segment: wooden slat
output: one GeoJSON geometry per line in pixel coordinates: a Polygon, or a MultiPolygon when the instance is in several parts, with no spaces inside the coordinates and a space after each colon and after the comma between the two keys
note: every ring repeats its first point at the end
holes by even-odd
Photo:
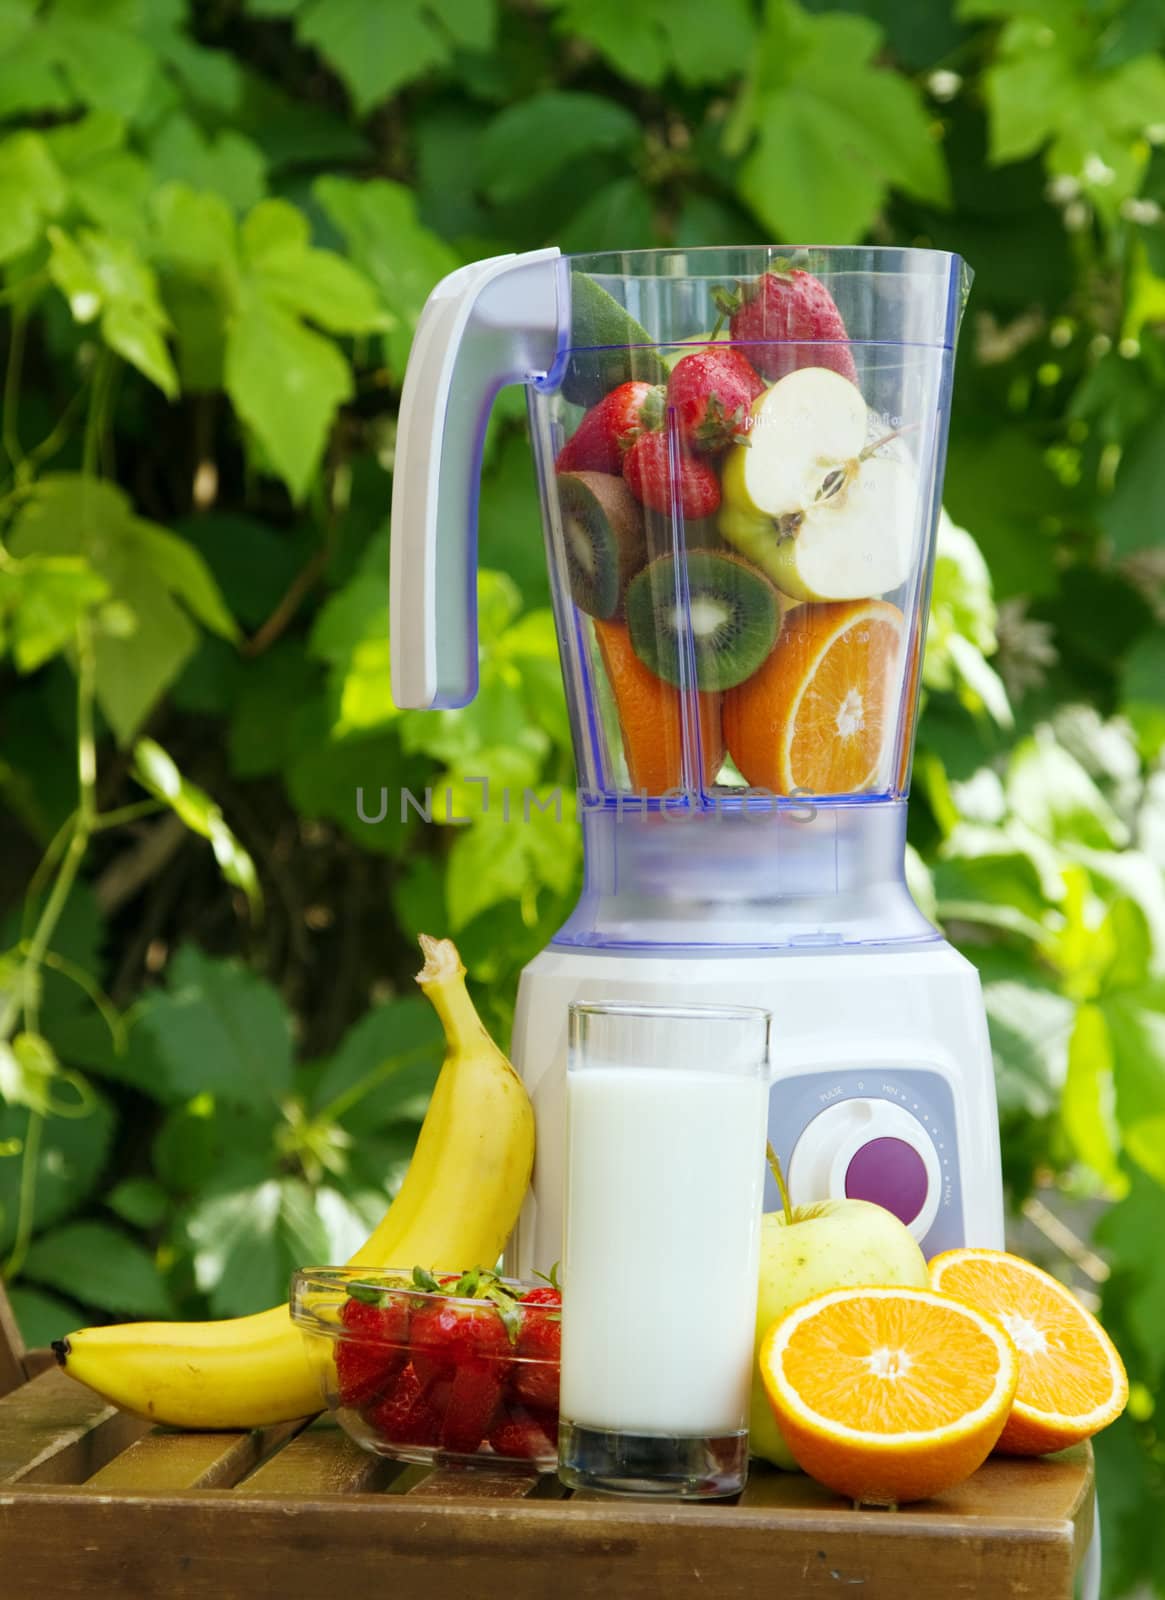
{"type": "MultiPolygon", "coordinates": [[[[1017,1521],[1048,1525],[1084,1521],[1085,1544],[1090,1530],[1090,1509],[1093,1496],[1094,1470],[1091,1446],[1083,1445],[1055,1456],[1033,1460],[993,1457],[964,1483],[930,1500],[902,1507],[896,1515],[917,1519],[948,1522],[967,1519],[988,1519],[996,1523],[1017,1521]]],[[[786,1473],[755,1463],[739,1502],[744,1507],[813,1516],[852,1509],[850,1503],[799,1473],[786,1473]]],[[[862,1511],[861,1516],[883,1517],[882,1511],[862,1511]]]]}
{"type": "Polygon", "coordinates": [[[1021,1535],[983,1519],[968,1519],[956,1537],[936,1538],[921,1517],[832,1511],[792,1519],[739,1506],[697,1507],[539,1500],[450,1502],[418,1496],[326,1494],[314,1500],[210,1490],[167,1496],[81,1494],[30,1490],[0,1492],[0,1565],[17,1560],[28,1594],[51,1593],[55,1600],[90,1600],[93,1594],[132,1594],[138,1600],[252,1600],[256,1594],[278,1594],[281,1600],[313,1600],[391,1579],[394,1593],[422,1592],[428,1600],[463,1600],[469,1577],[476,1592],[532,1600],[567,1592],[573,1600],[633,1600],[664,1593],[672,1600],[753,1600],[757,1594],[785,1594],[806,1600],[856,1593],[871,1600],[1067,1600],[1072,1596],[1072,1541],[1068,1533],[1030,1524],[1021,1535]]]}
{"type": "Polygon", "coordinates": [[[182,1489],[230,1487],[299,1430],[301,1423],[286,1423],[244,1433],[193,1433],[156,1429],[140,1438],[99,1470],[82,1486],[85,1492],[125,1489],[164,1493],[182,1489]]]}
{"type": "Polygon", "coordinates": [[[374,1491],[386,1487],[401,1470],[401,1464],[362,1450],[330,1417],[322,1417],[257,1467],[239,1486],[237,1493],[259,1495],[340,1495],[374,1491]]]}
{"type": "Polygon", "coordinates": [[[150,1428],[149,1423],[120,1410],[55,1367],[0,1398],[0,1484],[22,1483],[51,1484],[80,1483],[150,1428]]]}
{"type": "Polygon", "coordinates": [[[410,1495],[448,1501],[462,1501],[469,1499],[513,1500],[527,1498],[533,1494],[538,1484],[538,1475],[519,1471],[490,1470],[482,1466],[436,1468],[406,1492],[410,1495]]]}
{"type": "Polygon", "coordinates": [[[1059,1519],[1071,1520],[1078,1514],[1082,1500],[1088,1497],[1094,1484],[1094,1463],[1091,1445],[1084,1444],[1052,1456],[1030,1459],[999,1456],[990,1458],[974,1476],[938,1498],[943,1507],[955,1514],[971,1516],[1007,1514],[1048,1521],[1059,1519]]]}
{"type": "Polygon", "coordinates": [[[51,1369],[57,1365],[56,1359],[51,1349],[47,1347],[35,1347],[25,1351],[23,1364],[28,1377],[32,1378],[43,1372],[51,1369]]]}
{"type": "Polygon", "coordinates": [[[909,1536],[932,1540],[937,1550],[959,1552],[972,1540],[984,1536],[1012,1544],[1027,1537],[1052,1538],[1071,1548],[1070,1565],[1073,1570],[1081,1563],[1093,1533],[1095,1502],[1094,1460],[1091,1445],[1086,1444],[1035,1461],[995,1456],[965,1482],[927,1501],[906,1505],[895,1511],[853,1510],[851,1504],[799,1473],[786,1473],[755,1464],[739,1501],[742,1508],[777,1513],[786,1524],[815,1521],[830,1515],[851,1517],[858,1530],[871,1528],[888,1516],[905,1525],[909,1536]]]}
{"type": "Polygon", "coordinates": [[[23,1340],[2,1283],[0,1283],[0,1397],[24,1383],[27,1375],[23,1361],[24,1353],[23,1340]]]}

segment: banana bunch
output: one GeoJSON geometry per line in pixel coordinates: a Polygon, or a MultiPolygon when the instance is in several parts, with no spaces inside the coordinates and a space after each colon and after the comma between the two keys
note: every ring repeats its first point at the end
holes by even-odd
{"type": "MultiPolygon", "coordinates": [[[[513,1227],[531,1178],[535,1122],[527,1094],[515,1071],[484,1029],[465,988],[465,970],[453,943],[420,936],[426,963],[417,980],[439,1015],[446,1036],[446,1054],[403,1185],[381,1222],[348,1264],[372,1268],[424,1266],[451,1271],[494,1262],[513,1227]]],[[[58,1362],[68,1373],[118,1405],[160,1423],[199,1429],[245,1429],[309,1415],[322,1407],[321,1385],[308,1360],[304,1340],[284,1304],[253,1316],[198,1323],[153,1322],[90,1328],[73,1333],[53,1346],[58,1362]]]]}

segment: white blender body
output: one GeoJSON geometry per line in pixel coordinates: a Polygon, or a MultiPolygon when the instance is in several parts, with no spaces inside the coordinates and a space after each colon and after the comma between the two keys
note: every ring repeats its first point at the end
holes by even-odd
{"type": "MultiPolygon", "coordinates": [[[[585,854],[585,887],[572,917],[522,974],[511,1054],[535,1102],[538,1142],[532,1191],[507,1256],[513,1272],[548,1271],[561,1256],[567,1004],[582,999],[762,1006],[772,1012],[774,1075],[768,1127],[796,1204],[844,1196],[877,1200],[902,1217],[928,1255],[962,1244],[1003,1247],[1002,1187],[993,1067],[977,973],[918,912],[904,881],[906,802],[956,334],[968,283],[962,262],[938,251],[851,249],[672,250],[567,258],[552,250],[478,263],[443,280],[426,305],[406,374],[394,480],[392,560],[392,694],[401,707],[462,706],[476,692],[475,567],[477,476],[488,406],[502,383],[526,382],[561,656],[574,737],[585,854]],[[780,310],[740,347],[773,389],[806,367],[849,378],[862,397],[817,376],[816,389],[868,417],[868,432],[840,465],[822,448],[819,485],[803,516],[766,519],[750,501],[747,542],[725,521],[685,517],[679,475],[686,446],[673,405],[663,411],[672,471],[667,508],[634,505],[614,459],[575,470],[560,453],[583,417],[624,382],[662,392],[668,371],[682,355],[706,348],[725,284],[751,294],[767,271],[796,294],[807,277],[826,287],[845,328],[829,336],[780,310]],[[723,705],[750,674],[818,648],[822,625],[847,630],[855,593],[815,593],[769,553],[804,533],[820,502],[848,493],[870,459],[897,487],[892,531],[904,554],[891,583],[878,550],[854,555],[883,576],[858,642],[878,669],[830,738],[839,743],[877,727],[877,757],[859,786],[825,788],[792,782],[793,745],[770,773],[764,752],[717,762],[723,705]],[[744,615],[755,638],[776,571],[772,632],[761,667],[700,634],[711,607],[744,615]],[[888,625],[896,642],[886,657],[865,642],[888,625]],[[645,784],[643,695],[655,740],[645,784]],[[627,693],[639,696],[640,727],[630,727],[627,693]]],[[[757,420],[748,450],[779,449],[757,420]]]]}
{"type": "MultiPolygon", "coordinates": [[[[526,967],[520,987],[513,1048],[534,1103],[539,1139],[535,1180],[511,1245],[507,1264],[516,1272],[547,1271],[561,1256],[562,1206],[558,1153],[564,1136],[566,1007],[573,1000],[600,999],[761,1006],[774,1016],[769,1136],[783,1165],[793,1205],[846,1196],[877,1201],[905,1220],[927,1256],[965,1244],[1003,1248],[1003,1221],[994,1082],[978,978],[973,968],[944,941],[923,950],[684,959],[592,955],[548,948],[526,967]]],[[[766,1211],[780,1208],[771,1176],[766,1191],[766,1211]]]]}

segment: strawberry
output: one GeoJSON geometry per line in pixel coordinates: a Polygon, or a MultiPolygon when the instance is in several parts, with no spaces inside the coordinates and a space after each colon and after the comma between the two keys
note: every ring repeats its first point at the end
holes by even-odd
{"type": "MultiPolygon", "coordinates": [[[[412,1312],[410,1331],[413,1365],[421,1381],[442,1381],[448,1384],[448,1401],[440,1428],[439,1443],[448,1450],[468,1454],[477,1450],[486,1436],[498,1407],[511,1357],[511,1340],[498,1305],[491,1300],[472,1301],[460,1296],[434,1295],[430,1302],[418,1304],[412,1312]]],[[[454,1288],[465,1288],[470,1281],[468,1273],[454,1288]]],[[[471,1292],[475,1292],[479,1281],[473,1277],[471,1292]]]]}
{"type": "MultiPolygon", "coordinates": [[[[623,476],[635,496],[644,505],[663,514],[670,514],[672,507],[672,487],[669,434],[663,430],[639,434],[628,450],[623,461],[623,476]]],[[[706,461],[692,455],[680,454],[678,494],[683,517],[694,519],[709,516],[720,505],[720,485],[716,473],[706,461]]]]}
{"type": "Polygon", "coordinates": [[[549,1306],[560,1310],[562,1302],[562,1290],[552,1283],[548,1283],[528,1291],[521,1297],[522,1306],[549,1306]]]}
{"type": "Polygon", "coordinates": [[[676,411],[681,434],[688,448],[710,454],[721,450],[747,431],[750,424],[752,402],[767,386],[743,353],[726,344],[696,351],[680,359],[671,373],[667,390],[667,405],[676,411]]]}
{"type": "Polygon", "coordinates": [[[411,1363],[404,1367],[389,1393],[374,1406],[365,1410],[365,1419],[386,1442],[398,1445],[433,1446],[438,1445],[442,1421],[441,1397],[433,1384],[424,1385],[411,1363]]]}
{"type": "Polygon", "coordinates": [[[530,1291],[523,1296],[521,1326],[515,1353],[517,1358],[511,1370],[509,1387],[511,1394],[532,1407],[556,1411],[558,1406],[561,1339],[561,1291],[549,1286],[530,1291]]]}
{"type": "Polygon", "coordinates": [[[340,1404],[351,1406],[360,1405],[382,1392],[401,1369],[408,1357],[409,1315],[408,1296],[391,1291],[381,1292],[354,1285],[339,1314],[346,1333],[337,1341],[336,1364],[340,1404]]]}
{"type": "Polygon", "coordinates": [[[768,270],[749,286],[740,286],[737,292],[718,290],[713,293],[717,306],[730,316],[732,341],[750,345],[749,355],[756,369],[773,382],[795,369],[810,365],[830,368],[856,384],[857,374],[843,319],[826,285],[804,270],[768,270]]]}
{"type": "Polygon", "coordinates": [[[466,1361],[507,1364],[511,1353],[510,1339],[496,1305],[487,1300],[468,1304],[459,1299],[434,1296],[431,1303],[417,1303],[412,1313],[410,1335],[413,1363],[422,1378],[450,1376],[466,1361]]]}
{"type": "Polygon", "coordinates": [[[450,1385],[448,1402],[442,1422],[439,1441],[442,1447],[457,1453],[472,1454],[481,1446],[492,1425],[502,1397],[505,1369],[496,1361],[467,1362],[459,1366],[450,1385]]]}
{"type": "Polygon", "coordinates": [[[618,475],[621,471],[623,455],[639,432],[659,426],[663,418],[664,389],[638,381],[629,381],[620,385],[605,396],[585,414],[575,432],[560,452],[556,462],[556,471],[595,471],[618,475]]]}
{"type": "Polygon", "coordinates": [[[489,1433],[488,1441],[492,1450],[500,1456],[523,1459],[553,1458],[557,1452],[558,1412],[554,1410],[549,1412],[511,1406],[502,1409],[489,1433]]]}

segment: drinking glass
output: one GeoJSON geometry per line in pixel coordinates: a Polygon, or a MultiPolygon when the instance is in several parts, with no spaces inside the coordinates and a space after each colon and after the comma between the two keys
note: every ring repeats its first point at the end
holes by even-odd
{"type": "Polygon", "coordinates": [[[570,1486],[617,1492],[711,1498],[738,1493],[748,1472],[747,1415],[754,1346],[769,1072],[770,1013],[754,1008],[578,1003],[570,1006],[559,1452],[559,1475],[570,1486]]]}

